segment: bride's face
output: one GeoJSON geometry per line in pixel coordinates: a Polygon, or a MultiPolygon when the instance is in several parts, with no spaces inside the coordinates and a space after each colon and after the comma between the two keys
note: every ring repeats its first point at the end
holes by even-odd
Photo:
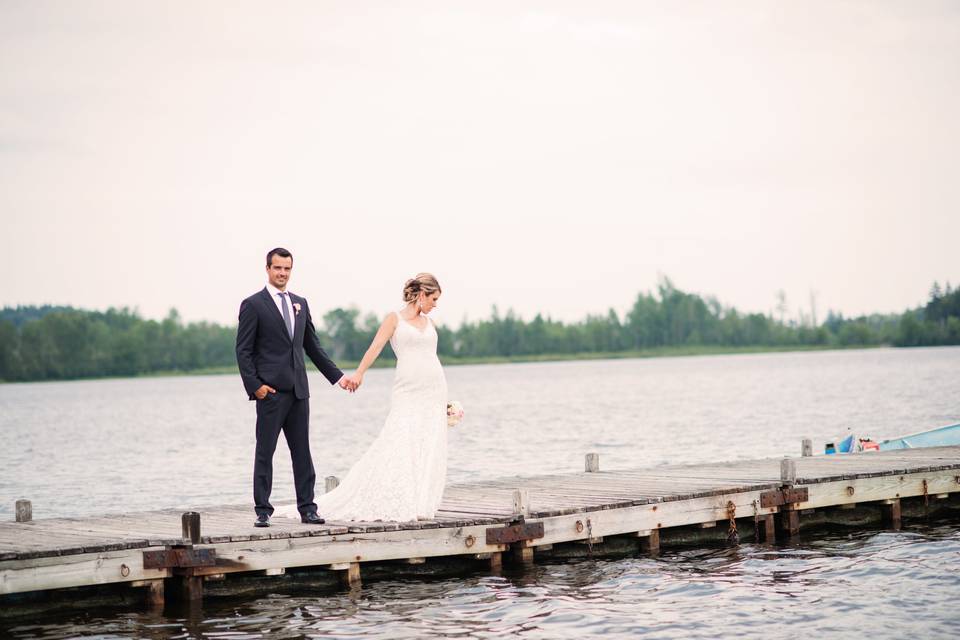
{"type": "Polygon", "coordinates": [[[440,296],[440,292],[436,292],[428,296],[427,294],[421,292],[419,303],[420,303],[421,313],[428,314],[437,306],[437,302],[440,296]]]}

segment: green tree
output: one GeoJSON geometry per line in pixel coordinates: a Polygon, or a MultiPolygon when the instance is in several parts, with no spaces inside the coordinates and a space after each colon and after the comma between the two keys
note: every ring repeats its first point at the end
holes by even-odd
{"type": "Polygon", "coordinates": [[[19,335],[15,324],[10,320],[2,319],[0,322],[0,380],[9,381],[17,380],[21,378],[22,374],[19,358],[19,335]]]}

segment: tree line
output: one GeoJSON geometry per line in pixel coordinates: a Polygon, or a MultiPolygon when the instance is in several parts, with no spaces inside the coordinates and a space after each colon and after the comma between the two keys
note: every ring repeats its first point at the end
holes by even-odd
{"type": "MultiPolygon", "coordinates": [[[[815,312],[795,320],[762,313],[743,313],[713,298],[680,290],[664,277],[655,291],[640,293],[631,308],[621,315],[611,308],[604,314],[592,314],[577,322],[566,323],[538,314],[528,322],[511,311],[502,314],[495,305],[488,319],[462,322],[458,328],[438,326],[438,351],[445,360],[457,360],[651,352],[673,347],[770,348],[891,345],[904,347],[960,344],[960,290],[934,283],[926,305],[899,314],[873,315],[850,318],[831,312],[821,324],[814,321],[815,312]]],[[[184,323],[175,309],[162,320],[144,319],[134,309],[110,309],[104,312],[50,306],[0,309],[0,381],[54,380],[194,371],[235,366],[235,327],[204,322],[184,323]]],[[[358,362],[379,326],[380,318],[354,309],[337,308],[325,313],[318,327],[321,342],[337,361],[358,362]]],[[[388,346],[383,357],[393,358],[388,346]]]]}

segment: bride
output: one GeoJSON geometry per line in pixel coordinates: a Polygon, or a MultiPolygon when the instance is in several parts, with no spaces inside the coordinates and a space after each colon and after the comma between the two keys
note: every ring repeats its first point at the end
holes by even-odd
{"type": "MultiPolygon", "coordinates": [[[[318,513],[329,521],[408,521],[433,518],[440,504],[445,484],[447,456],[447,387],[443,371],[436,353],[438,336],[434,324],[427,316],[437,305],[442,290],[435,277],[427,273],[421,273],[406,282],[403,290],[404,308],[386,316],[356,371],[350,378],[358,387],[389,339],[397,359],[390,409],[382,430],[370,447],[353,466],[338,487],[317,499],[318,513]]],[[[300,518],[294,504],[288,516],[300,518]]]]}

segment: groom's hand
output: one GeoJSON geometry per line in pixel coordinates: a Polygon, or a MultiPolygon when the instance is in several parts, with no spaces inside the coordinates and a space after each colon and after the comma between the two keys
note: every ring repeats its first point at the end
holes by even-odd
{"type": "Polygon", "coordinates": [[[352,387],[352,391],[356,391],[362,384],[363,376],[360,372],[356,372],[348,378],[348,382],[352,387]]]}
{"type": "Polygon", "coordinates": [[[258,400],[262,400],[266,397],[268,393],[276,393],[276,389],[273,388],[268,385],[264,384],[256,391],[254,395],[258,400]]]}
{"type": "Polygon", "coordinates": [[[356,390],[356,386],[353,382],[348,376],[344,375],[338,383],[341,388],[348,391],[352,393],[356,390]]]}

